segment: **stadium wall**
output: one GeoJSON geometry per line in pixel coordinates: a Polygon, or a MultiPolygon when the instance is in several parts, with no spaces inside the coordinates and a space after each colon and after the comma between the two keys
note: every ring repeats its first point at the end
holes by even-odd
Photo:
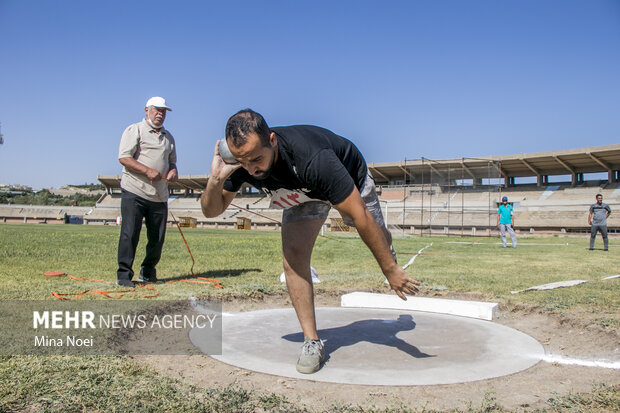
{"type": "MultiPolygon", "coordinates": [[[[515,209],[515,228],[518,232],[532,234],[583,233],[589,230],[587,223],[588,212],[596,193],[602,193],[613,212],[608,221],[608,228],[612,234],[620,232],[620,185],[591,182],[575,188],[569,183],[551,185],[544,187],[526,185],[504,188],[478,186],[458,188],[438,185],[421,187],[407,186],[380,191],[380,201],[386,222],[391,231],[418,234],[496,235],[497,207],[502,196],[507,196],[515,209]]],[[[172,196],[169,202],[168,225],[175,226],[174,219],[193,218],[198,228],[237,228],[238,219],[249,219],[253,230],[280,230],[281,210],[270,209],[268,197],[260,196],[238,196],[230,207],[218,218],[205,218],[200,208],[199,194],[172,196]]],[[[0,206],[0,222],[27,222],[66,223],[68,216],[81,216],[85,225],[117,225],[120,220],[120,193],[106,194],[94,208],[71,208],[24,206],[0,206]]],[[[326,223],[326,230],[343,230],[338,223],[339,214],[333,208],[326,223]]]]}

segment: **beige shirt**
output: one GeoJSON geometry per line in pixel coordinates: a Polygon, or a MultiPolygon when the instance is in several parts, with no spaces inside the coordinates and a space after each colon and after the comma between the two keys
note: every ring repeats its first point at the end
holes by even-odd
{"type": "MultiPolygon", "coordinates": [[[[156,169],[164,179],[169,172],[170,164],[176,164],[177,160],[174,137],[167,130],[162,127],[159,133],[144,120],[131,125],[125,130],[122,136],[119,148],[119,159],[131,157],[148,167],[156,169]]],[[[167,181],[161,180],[151,183],[148,176],[123,168],[120,187],[134,194],[154,202],[166,202],[168,198],[168,188],[167,181]]]]}

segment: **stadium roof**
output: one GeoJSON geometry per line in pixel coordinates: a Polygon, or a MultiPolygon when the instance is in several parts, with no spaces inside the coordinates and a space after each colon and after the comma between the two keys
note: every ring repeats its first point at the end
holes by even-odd
{"type": "MultiPolygon", "coordinates": [[[[387,163],[369,163],[368,166],[378,185],[389,185],[406,178],[407,183],[417,184],[430,181],[432,175],[446,179],[456,179],[461,178],[479,180],[491,177],[501,177],[509,180],[518,177],[537,177],[540,185],[544,177],[555,175],[572,175],[573,182],[577,181],[579,174],[607,172],[611,182],[620,170],[620,144],[613,145],[566,150],[499,156],[434,160],[427,159],[411,160],[387,163]]],[[[186,189],[184,185],[201,190],[205,187],[210,175],[185,175],[179,177],[178,183],[169,183],[169,189],[186,189]]],[[[120,176],[98,176],[98,180],[108,188],[120,188],[120,176]]]]}
{"type": "Polygon", "coordinates": [[[431,170],[437,176],[446,177],[449,171],[461,173],[467,179],[481,179],[495,176],[504,178],[525,177],[538,177],[540,182],[542,177],[553,175],[573,175],[573,181],[578,174],[604,172],[609,174],[609,178],[613,177],[613,172],[620,170],[620,144],[613,145],[566,150],[499,156],[434,160],[427,159],[404,161],[389,163],[369,163],[369,168],[378,184],[386,184],[399,180],[403,180],[406,174],[408,182],[414,183],[429,182],[431,170]]]}

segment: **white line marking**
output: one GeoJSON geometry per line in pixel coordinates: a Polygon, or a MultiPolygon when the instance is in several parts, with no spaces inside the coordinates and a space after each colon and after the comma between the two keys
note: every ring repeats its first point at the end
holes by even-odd
{"type": "MultiPolygon", "coordinates": [[[[433,245],[433,243],[429,243],[431,244],[427,245],[419,250],[409,261],[408,263],[403,266],[402,265],[403,270],[407,269],[410,265],[412,265],[415,260],[421,253],[424,249],[428,248],[433,245]]],[[[386,279],[384,282],[384,284],[389,284],[388,280],[386,279]]]]}
{"type": "Polygon", "coordinates": [[[620,369],[620,361],[594,360],[584,360],[554,355],[546,355],[542,357],[542,360],[551,363],[555,363],[567,365],[575,365],[589,367],[596,367],[616,369],[620,369]]]}
{"type": "Polygon", "coordinates": [[[587,282],[587,280],[570,280],[568,281],[560,281],[541,285],[530,287],[526,289],[515,291],[511,291],[511,294],[515,294],[526,291],[533,290],[547,290],[566,287],[570,287],[578,285],[587,282]]]}
{"type": "MultiPolygon", "coordinates": [[[[500,245],[501,243],[500,242],[494,243],[477,242],[453,241],[446,241],[445,244],[454,244],[477,245],[500,245]]],[[[519,241],[519,246],[527,245],[536,246],[567,246],[570,244],[568,243],[524,243],[523,241],[519,241]]]]}
{"type": "Polygon", "coordinates": [[[411,264],[412,265],[415,260],[421,253],[424,249],[428,248],[434,244],[432,243],[428,245],[427,245],[419,250],[409,261],[409,262],[402,267],[403,269],[403,270],[408,268],[411,264]]]}

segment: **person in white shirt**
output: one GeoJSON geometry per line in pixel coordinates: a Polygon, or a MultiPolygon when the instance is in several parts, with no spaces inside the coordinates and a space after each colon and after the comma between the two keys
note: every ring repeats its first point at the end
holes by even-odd
{"type": "Polygon", "coordinates": [[[140,122],[130,125],[124,132],[121,139],[118,158],[123,167],[121,182],[121,231],[119,239],[118,256],[117,285],[133,287],[133,263],[142,225],[143,217],[146,223],[148,242],[146,248],[146,255],[141,264],[139,282],[157,282],[156,266],[160,259],[165,236],[167,217],[168,182],[173,182],[178,178],[176,148],[173,136],[163,126],[167,112],[171,110],[162,97],[152,97],[147,101],[145,109],[145,118],[140,122]]]}

